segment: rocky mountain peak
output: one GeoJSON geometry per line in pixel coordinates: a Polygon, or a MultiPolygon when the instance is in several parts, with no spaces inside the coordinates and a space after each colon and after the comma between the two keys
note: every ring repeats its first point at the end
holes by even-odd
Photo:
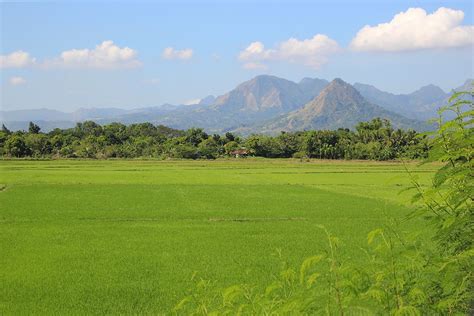
{"type": "Polygon", "coordinates": [[[337,78],[330,82],[328,86],[322,90],[320,94],[313,100],[317,103],[326,102],[334,103],[338,103],[341,105],[347,104],[351,104],[365,102],[365,100],[357,90],[351,85],[339,78],[337,78]]]}

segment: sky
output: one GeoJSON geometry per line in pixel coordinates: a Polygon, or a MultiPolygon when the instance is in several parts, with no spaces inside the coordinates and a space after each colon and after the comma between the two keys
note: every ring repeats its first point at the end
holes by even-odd
{"type": "Polygon", "coordinates": [[[269,74],[295,81],[307,77],[328,79],[341,78],[350,83],[360,82],[374,85],[382,90],[394,93],[408,93],[428,84],[436,84],[446,91],[459,86],[467,79],[474,77],[474,50],[473,1],[337,1],[177,1],[119,1],[0,2],[0,110],[47,108],[65,111],[94,107],[117,107],[129,109],[166,103],[177,104],[192,103],[208,95],[222,95],[240,83],[261,74],[269,74]]]}

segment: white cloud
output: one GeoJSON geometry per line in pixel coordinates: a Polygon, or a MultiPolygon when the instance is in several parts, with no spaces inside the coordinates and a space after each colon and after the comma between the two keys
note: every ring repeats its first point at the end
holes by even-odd
{"type": "Polygon", "coordinates": [[[0,68],[21,68],[29,66],[34,64],[35,63],[35,59],[30,56],[29,53],[20,50],[18,51],[12,52],[11,54],[7,55],[0,55],[0,68]]]}
{"type": "Polygon", "coordinates": [[[327,62],[330,55],[340,50],[336,41],[323,34],[317,34],[311,38],[302,40],[292,38],[280,43],[274,49],[265,49],[264,43],[257,41],[252,43],[244,50],[239,55],[238,59],[244,63],[244,67],[248,69],[253,69],[265,67],[262,62],[267,61],[283,61],[301,64],[317,69],[327,62]]]}
{"type": "Polygon", "coordinates": [[[172,47],[169,47],[165,48],[162,54],[162,58],[167,59],[177,59],[186,60],[192,58],[193,54],[193,50],[189,48],[181,50],[177,50],[172,47]]]}
{"type": "Polygon", "coordinates": [[[470,25],[461,25],[464,18],[463,11],[441,7],[432,14],[428,14],[424,9],[418,8],[409,8],[406,12],[402,12],[396,15],[390,22],[380,24],[373,26],[366,25],[360,30],[352,41],[350,46],[353,50],[362,51],[403,51],[440,48],[460,47],[474,44],[474,26],[470,25]]]}
{"type": "Polygon", "coordinates": [[[9,83],[12,85],[21,85],[26,83],[26,79],[25,79],[22,77],[15,76],[17,77],[12,77],[9,79],[9,83]]]}
{"type": "Polygon", "coordinates": [[[104,69],[127,68],[139,67],[141,64],[136,58],[138,53],[133,49],[126,47],[121,48],[113,43],[113,41],[107,40],[109,41],[104,41],[93,49],[74,49],[62,52],[59,57],[45,62],[44,66],[48,67],[52,66],[56,66],[70,68],[93,68],[104,69]]]}
{"type": "Polygon", "coordinates": [[[265,51],[264,43],[257,41],[256,42],[252,42],[248,47],[239,54],[239,58],[241,61],[245,61],[255,59],[268,59],[269,56],[271,52],[270,50],[265,51]]]}

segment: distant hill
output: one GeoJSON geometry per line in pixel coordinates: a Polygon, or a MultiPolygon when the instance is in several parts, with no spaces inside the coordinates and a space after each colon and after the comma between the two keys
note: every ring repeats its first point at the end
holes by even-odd
{"type": "Polygon", "coordinates": [[[71,114],[55,110],[47,109],[32,109],[30,110],[22,110],[4,111],[0,111],[0,119],[2,122],[21,121],[43,121],[47,120],[54,121],[71,120],[71,114]]]}
{"type": "MultiPolygon", "coordinates": [[[[370,102],[381,106],[391,111],[408,117],[426,121],[437,116],[437,110],[442,106],[446,105],[450,96],[453,93],[447,93],[437,86],[431,84],[423,87],[409,94],[394,94],[382,91],[373,86],[359,83],[355,83],[354,86],[361,94],[365,98],[370,102]]],[[[460,87],[453,89],[455,91],[464,91],[472,89],[472,84],[473,80],[469,79],[460,87]]]]}
{"type": "Polygon", "coordinates": [[[473,89],[474,85],[474,79],[467,79],[462,86],[461,86],[454,90],[459,91],[469,91],[473,89]]]}
{"type": "MultiPolygon", "coordinates": [[[[370,120],[377,117],[389,119],[394,126],[406,128],[418,128],[424,123],[409,119],[397,114],[389,111],[377,105],[368,102],[354,87],[340,79],[335,79],[316,97],[301,108],[264,124],[251,128],[251,132],[260,131],[264,133],[276,133],[280,131],[291,131],[319,129],[353,128],[358,122],[370,120]]],[[[242,128],[242,132],[249,132],[242,128]]]]}
{"type": "Polygon", "coordinates": [[[232,130],[258,122],[264,121],[299,108],[320,93],[327,81],[320,79],[305,79],[298,84],[289,80],[267,75],[261,75],[243,83],[227,93],[217,97],[213,103],[207,106],[198,105],[193,107],[183,108],[178,111],[168,113],[163,116],[149,119],[154,122],[176,128],[201,127],[211,132],[220,132],[232,130]]]}
{"type": "MultiPolygon", "coordinates": [[[[114,121],[126,124],[149,122],[168,126],[179,129],[194,127],[200,127],[211,133],[220,133],[228,131],[268,133],[283,130],[294,130],[298,128],[317,128],[350,127],[359,121],[376,116],[383,116],[393,119],[396,126],[427,127],[419,123],[414,124],[413,118],[422,122],[437,115],[436,111],[441,105],[445,105],[451,93],[447,93],[435,85],[429,85],[421,88],[410,94],[394,94],[380,90],[370,85],[356,83],[353,87],[339,79],[331,83],[333,90],[337,85],[346,87],[345,93],[340,86],[338,92],[327,95],[330,84],[327,80],[315,78],[304,78],[298,83],[274,76],[260,75],[239,85],[225,94],[215,97],[211,95],[204,97],[195,105],[182,105],[164,104],[159,106],[143,107],[130,110],[115,108],[84,108],[68,113],[55,110],[45,109],[10,111],[0,111],[0,122],[14,130],[27,128],[29,121],[34,121],[46,131],[59,127],[72,127],[79,121],[93,120],[101,124],[109,123],[114,121]],[[335,104],[330,100],[337,95],[352,101],[335,104]],[[323,93],[320,99],[316,98],[323,93]]],[[[461,87],[453,90],[467,90],[471,88],[472,78],[461,87]]]]}
{"type": "Polygon", "coordinates": [[[130,110],[126,110],[118,108],[81,108],[69,114],[70,120],[74,121],[95,120],[100,120],[127,114],[131,112],[130,110]]]}
{"type": "Polygon", "coordinates": [[[205,106],[213,104],[216,98],[212,95],[209,95],[205,97],[200,100],[198,104],[200,105],[204,105],[205,106]]]}
{"type": "Polygon", "coordinates": [[[324,86],[318,84],[318,79],[305,79],[302,84],[297,84],[291,81],[273,76],[266,75],[262,75],[254,78],[241,84],[233,90],[217,98],[211,107],[221,112],[262,113],[280,114],[295,110],[315,96],[318,95],[324,86]]]}
{"type": "Polygon", "coordinates": [[[128,110],[117,108],[81,108],[72,112],[64,112],[56,110],[46,109],[17,110],[13,111],[0,111],[0,123],[4,124],[9,128],[13,130],[21,130],[27,129],[29,122],[32,121],[39,125],[45,131],[49,131],[55,128],[69,128],[74,126],[78,122],[92,120],[102,124],[115,121],[127,124],[138,122],[144,122],[148,121],[150,117],[164,114],[168,112],[176,110],[180,106],[176,105],[165,104],[160,106],[154,107],[139,108],[132,110],[128,110]]]}

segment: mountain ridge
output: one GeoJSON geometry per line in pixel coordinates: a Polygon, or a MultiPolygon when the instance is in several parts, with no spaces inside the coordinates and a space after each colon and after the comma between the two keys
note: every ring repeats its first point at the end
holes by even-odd
{"type": "Polygon", "coordinates": [[[437,116],[437,110],[442,106],[446,105],[453,91],[465,91],[472,87],[473,79],[468,79],[460,86],[453,89],[449,92],[446,92],[436,85],[430,84],[422,87],[408,94],[395,94],[381,90],[371,85],[356,82],[353,86],[369,101],[379,105],[389,110],[402,115],[424,121],[437,116]]]}
{"type": "Polygon", "coordinates": [[[395,127],[411,128],[420,127],[422,123],[417,121],[406,118],[369,102],[351,85],[345,82],[341,78],[336,78],[316,97],[301,108],[264,124],[246,130],[242,128],[241,132],[246,133],[257,131],[261,131],[264,133],[273,134],[282,131],[292,131],[316,129],[324,129],[353,128],[358,122],[370,120],[377,117],[389,119],[395,127]]]}
{"type": "MultiPolygon", "coordinates": [[[[87,120],[94,120],[102,124],[118,121],[127,124],[147,122],[183,129],[193,127],[201,127],[210,132],[218,132],[248,130],[278,120],[292,112],[301,110],[309,115],[309,110],[303,110],[307,103],[316,98],[330,83],[325,79],[311,78],[306,77],[297,82],[269,75],[260,75],[241,83],[235,88],[222,95],[216,97],[209,95],[194,105],[180,105],[164,104],[159,106],[145,107],[128,110],[117,108],[81,108],[73,112],[64,112],[56,110],[44,109],[5,111],[0,111],[0,122],[14,129],[25,129],[29,121],[41,122],[40,126],[44,126],[45,131],[51,129],[56,121],[60,127],[74,126],[76,122],[87,120]]],[[[441,105],[446,103],[450,93],[446,93],[440,88],[432,84],[420,88],[409,94],[394,94],[380,90],[373,86],[360,83],[356,83],[352,86],[367,102],[399,115],[424,120],[435,116],[436,109],[441,105]]],[[[464,85],[452,90],[468,88],[473,79],[467,79],[464,85]]],[[[381,113],[380,108],[371,108],[376,113],[381,113]]]]}

